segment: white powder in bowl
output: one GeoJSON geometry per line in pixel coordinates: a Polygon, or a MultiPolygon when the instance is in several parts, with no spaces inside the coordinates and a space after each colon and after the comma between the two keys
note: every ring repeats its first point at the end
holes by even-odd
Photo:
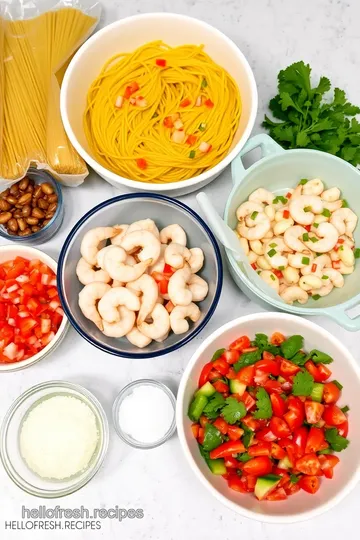
{"type": "Polygon", "coordinates": [[[75,397],[64,395],[57,395],[44,400],[32,409],[23,423],[20,434],[20,451],[23,458],[30,469],[43,478],[62,480],[77,474],[86,469],[95,451],[99,437],[95,415],[89,406],[81,400],[75,397]]]}
{"type": "Polygon", "coordinates": [[[169,396],[159,387],[144,384],[134,388],[130,394],[124,398],[120,405],[118,421],[122,431],[136,441],[142,443],[148,444],[155,443],[162,439],[169,430],[173,421],[174,415],[174,409],[169,396]]]}

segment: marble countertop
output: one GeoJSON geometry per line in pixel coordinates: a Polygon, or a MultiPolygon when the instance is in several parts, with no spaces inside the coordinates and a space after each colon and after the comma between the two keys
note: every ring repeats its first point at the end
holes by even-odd
{"type": "MultiPolygon", "coordinates": [[[[45,501],[26,495],[15,486],[0,466],[0,537],[6,539],[44,540],[50,536],[54,540],[72,539],[77,540],[123,538],[127,540],[203,540],[231,539],[242,536],[250,540],[274,540],[286,532],[294,540],[321,535],[329,540],[337,540],[340,529],[343,537],[353,537],[352,524],[360,503],[360,485],[332,511],[309,522],[286,526],[263,524],[243,518],[222,506],[200,484],[188,467],[176,437],[162,447],[149,451],[133,450],[126,446],[111,427],[110,447],[104,465],[94,479],[80,491],[64,499],[45,501]],[[144,517],[119,521],[112,519],[103,520],[101,530],[43,531],[13,531],[4,529],[5,521],[21,521],[21,507],[36,508],[41,504],[66,508],[106,508],[143,509],[144,517]]],[[[203,19],[228,35],[246,55],[254,71],[259,91],[259,109],[254,133],[261,131],[260,124],[268,102],[276,90],[276,76],[279,70],[293,62],[302,59],[310,63],[316,76],[326,75],[338,86],[346,90],[351,101],[359,102],[360,73],[359,56],[360,36],[358,26],[360,6],[357,0],[228,0],[138,0],[131,2],[116,0],[103,0],[104,7],[101,26],[120,18],[142,12],[173,11],[203,19]]],[[[110,418],[113,400],[120,389],[131,380],[145,377],[161,379],[176,391],[182,372],[193,352],[212,331],[237,316],[261,311],[258,305],[248,300],[236,287],[225,268],[224,287],[220,303],[211,321],[202,333],[188,345],[168,356],[134,362],[109,356],[92,347],[71,329],[65,340],[52,356],[29,369],[1,376],[0,421],[14,399],[32,385],[51,379],[63,379],[84,385],[99,398],[110,418]]],[[[56,258],[70,229],[85,212],[101,201],[120,193],[92,173],[82,187],[64,190],[66,217],[60,233],[50,243],[39,247],[56,258]]],[[[206,188],[218,210],[222,213],[230,188],[230,175],[228,170],[206,188]]],[[[347,332],[328,319],[318,317],[313,320],[337,336],[354,354],[358,355],[358,335],[347,332]]],[[[199,211],[193,194],[180,198],[187,204],[199,211]]]]}

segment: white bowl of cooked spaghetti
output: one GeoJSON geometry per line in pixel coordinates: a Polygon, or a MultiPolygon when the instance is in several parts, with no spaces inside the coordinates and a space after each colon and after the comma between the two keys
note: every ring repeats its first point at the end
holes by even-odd
{"type": "Polygon", "coordinates": [[[241,150],[251,132],[257,112],[257,91],[254,77],[246,58],[233,42],[218,30],[199,20],[176,14],[158,13],[133,16],[116,22],[104,28],[87,41],[75,55],[66,72],[61,91],[61,112],[65,129],[72,144],[89,165],[111,185],[129,191],[148,191],[179,195],[199,189],[217,177],[241,150]]]}

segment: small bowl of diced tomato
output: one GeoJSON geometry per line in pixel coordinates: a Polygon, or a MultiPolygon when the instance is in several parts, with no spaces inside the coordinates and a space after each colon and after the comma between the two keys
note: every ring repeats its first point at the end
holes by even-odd
{"type": "Polygon", "coordinates": [[[58,294],[56,278],[57,264],[53,259],[38,249],[25,246],[0,246],[0,372],[18,370],[29,366],[42,359],[54,350],[66,333],[68,323],[61,306],[58,294]]]}
{"type": "Polygon", "coordinates": [[[286,314],[264,313],[239,318],[221,327],[204,342],[189,362],[180,384],[177,401],[177,426],[181,445],[191,467],[202,482],[215,497],[230,508],[247,517],[266,522],[289,523],[311,518],[331,508],[346,496],[360,479],[360,455],[356,446],[360,436],[360,425],[355,416],[360,408],[360,370],[355,360],[343,344],[326,330],[305,319],[286,314]]]}

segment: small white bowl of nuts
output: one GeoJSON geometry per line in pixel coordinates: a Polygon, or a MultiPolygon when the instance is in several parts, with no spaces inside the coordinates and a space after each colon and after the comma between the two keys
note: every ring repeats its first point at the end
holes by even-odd
{"type": "Polygon", "coordinates": [[[30,168],[23,179],[15,183],[11,187],[0,193],[0,236],[14,242],[37,244],[46,242],[57,232],[62,223],[64,212],[61,189],[52,176],[46,171],[30,168]]]}

